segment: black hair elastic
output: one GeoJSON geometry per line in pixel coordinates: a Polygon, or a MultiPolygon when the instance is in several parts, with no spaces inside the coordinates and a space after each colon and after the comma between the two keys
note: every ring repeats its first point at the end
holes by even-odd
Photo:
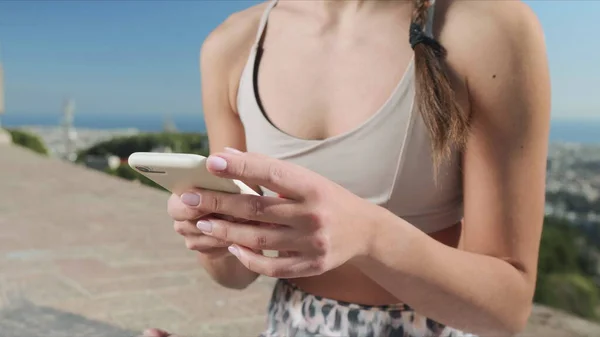
{"type": "Polygon", "coordinates": [[[436,40],[428,36],[424,31],[421,26],[417,23],[413,22],[410,26],[409,35],[409,41],[412,49],[414,50],[415,47],[420,44],[424,44],[432,48],[437,56],[440,56],[444,54],[444,50],[440,43],[436,40]]]}

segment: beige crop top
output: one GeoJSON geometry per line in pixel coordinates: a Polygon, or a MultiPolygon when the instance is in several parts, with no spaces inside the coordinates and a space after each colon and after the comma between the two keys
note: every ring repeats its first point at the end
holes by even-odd
{"type": "MultiPolygon", "coordinates": [[[[433,165],[430,153],[430,139],[418,109],[414,104],[415,88],[414,65],[412,59],[406,72],[389,98],[374,115],[358,127],[339,135],[321,140],[307,140],[296,138],[280,130],[271,123],[262,110],[255,80],[257,66],[260,61],[262,38],[270,12],[276,4],[275,0],[267,8],[262,18],[255,43],[252,48],[249,58],[241,76],[237,98],[238,112],[245,130],[247,150],[267,155],[303,166],[337,183],[357,195],[383,207],[427,233],[438,231],[451,226],[462,219],[463,211],[462,189],[459,154],[455,151],[449,160],[440,165],[437,184],[434,180],[433,165]]],[[[433,4],[430,9],[426,32],[431,35],[433,12],[433,4]]],[[[272,191],[264,189],[265,195],[274,195],[272,191]]]]}

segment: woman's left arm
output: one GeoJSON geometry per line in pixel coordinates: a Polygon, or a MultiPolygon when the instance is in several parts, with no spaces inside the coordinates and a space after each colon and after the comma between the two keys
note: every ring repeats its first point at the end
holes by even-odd
{"type": "Polygon", "coordinates": [[[535,286],[538,254],[543,219],[547,152],[550,112],[550,80],[542,30],[533,14],[528,12],[517,19],[514,12],[511,27],[503,27],[502,22],[491,22],[488,31],[478,31],[484,40],[470,51],[472,59],[466,69],[472,116],[472,129],[463,158],[464,190],[464,227],[460,250],[449,247],[435,241],[398,218],[386,213],[379,223],[375,236],[370,257],[360,264],[363,271],[393,294],[398,294],[418,312],[451,326],[484,335],[516,333],[524,329],[530,314],[535,286]]]}

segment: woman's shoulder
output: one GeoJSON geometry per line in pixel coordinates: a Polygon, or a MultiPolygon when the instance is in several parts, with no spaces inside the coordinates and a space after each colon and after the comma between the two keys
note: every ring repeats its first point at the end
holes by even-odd
{"type": "Polygon", "coordinates": [[[212,31],[211,31],[202,44],[200,55],[201,57],[202,67],[219,68],[230,69],[247,57],[254,42],[262,14],[269,3],[265,2],[232,14],[212,31]]]}
{"type": "Polygon", "coordinates": [[[447,62],[451,69],[460,75],[467,87],[468,99],[473,117],[472,124],[493,124],[494,130],[489,130],[488,135],[495,133],[502,136],[503,141],[528,137],[523,129],[513,127],[528,120],[543,126],[549,114],[550,90],[549,64],[542,25],[533,10],[526,4],[521,1],[468,1],[450,0],[437,2],[448,7],[442,10],[440,22],[436,23],[439,30],[439,39],[448,51],[447,62]],[[477,115],[486,115],[484,119],[476,119],[477,115]]]}
{"type": "MultiPolygon", "coordinates": [[[[236,95],[240,78],[256,37],[261,18],[268,4],[262,3],[231,15],[211,32],[203,42],[200,53],[200,70],[203,87],[204,105],[212,105],[209,101],[225,94],[231,107],[235,110],[236,95]]],[[[204,112],[215,110],[215,112],[222,109],[208,109],[204,112]]]]}
{"type": "Polygon", "coordinates": [[[460,74],[468,74],[474,71],[479,66],[484,66],[495,63],[518,62],[524,52],[534,47],[544,45],[544,39],[542,27],[536,15],[528,5],[521,1],[463,1],[455,0],[439,1],[436,10],[434,33],[438,34],[438,38],[448,51],[448,61],[460,74]]]}

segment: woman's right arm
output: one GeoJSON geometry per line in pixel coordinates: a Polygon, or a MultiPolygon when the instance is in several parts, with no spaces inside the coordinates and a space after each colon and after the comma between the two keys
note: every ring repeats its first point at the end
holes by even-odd
{"type": "MultiPolygon", "coordinates": [[[[254,32],[260,16],[258,8],[253,8],[233,15],[210,34],[203,44],[200,55],[200,63],[203,109],[211,153],[223,151],[225,147],[231,147],[242,151],[246,151],[245,135],[243,126],[236,111],[236,99],[239,80],[254,38],[254,32]]],[[[248,287],[259,275],[244,267],[237,258],[228,252],[226,247],[223,251],[212,253],[198,253],[199,261],[215,281],[226,287],[240,289],[248,287]]],[[[258,191],[257,186],[250,186],[258,191]]]]}

